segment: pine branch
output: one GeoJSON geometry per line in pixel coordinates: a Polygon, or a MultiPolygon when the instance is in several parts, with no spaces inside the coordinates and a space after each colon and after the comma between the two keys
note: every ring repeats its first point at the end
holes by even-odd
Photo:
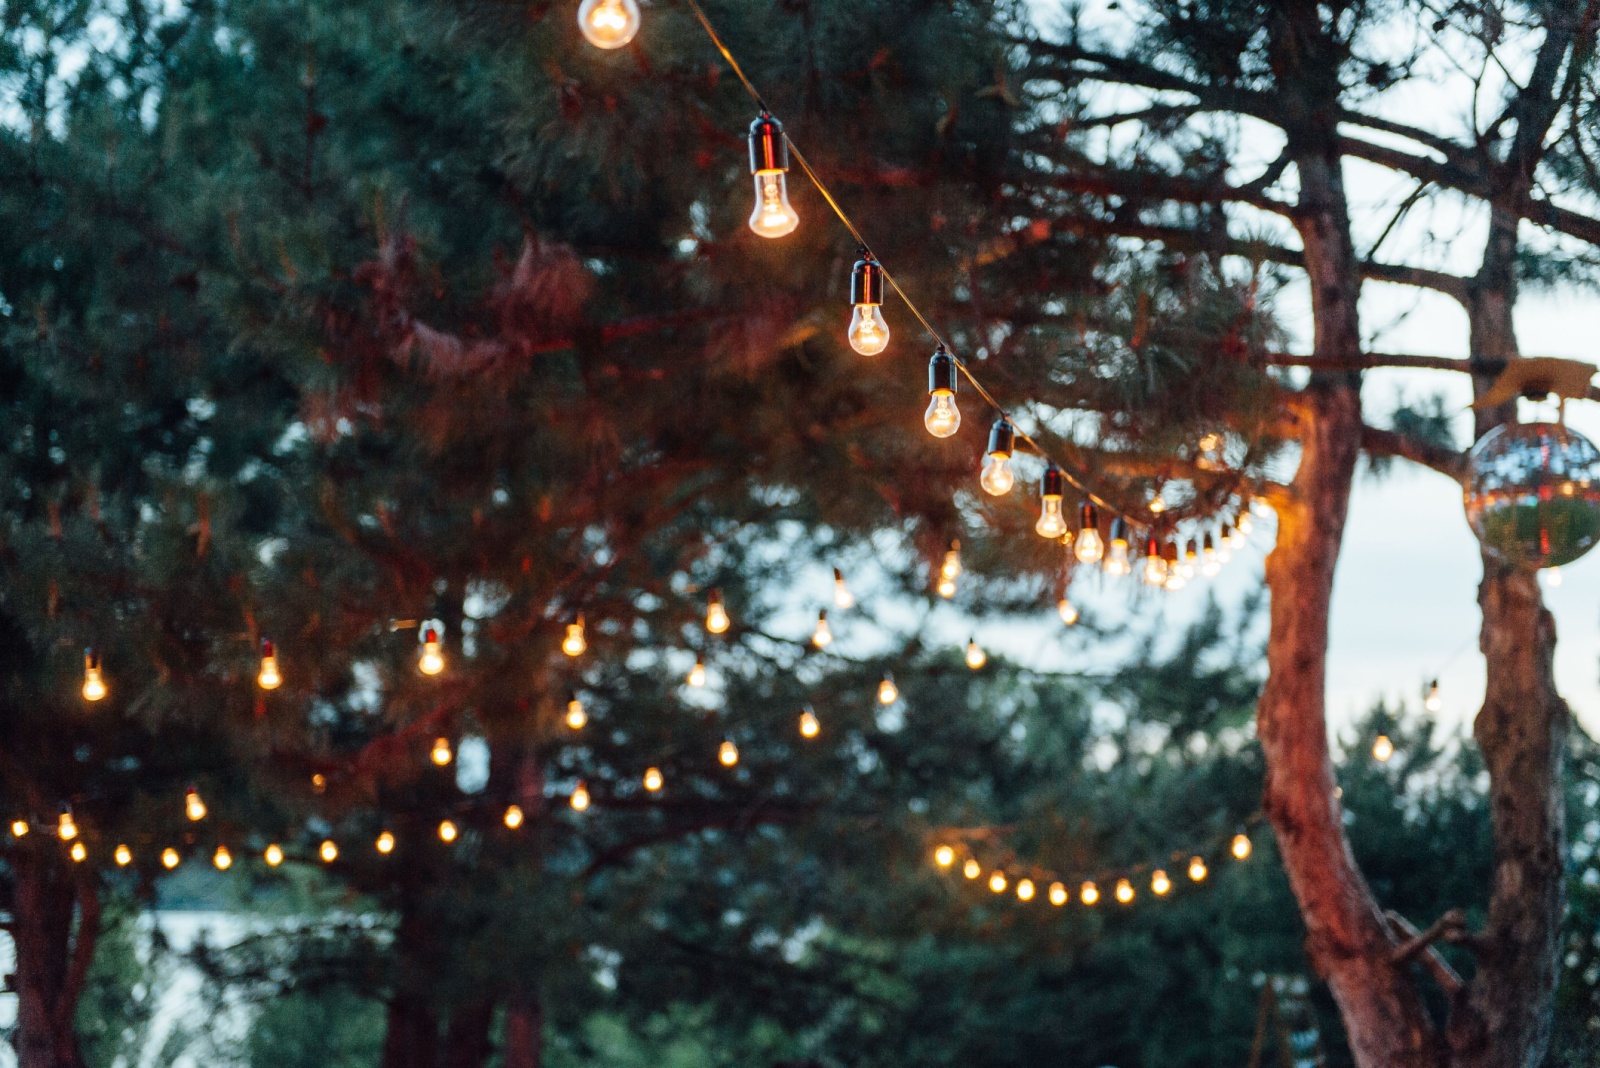
{"type": "Polygon", "coordinates": [[[1372,455],[1403,458],[1436,471],[1458,482],[1465,478],[1466,460],[1464,454],[1394,432],[1363,425],[1361,432],[1361,448],[1372,455]]]}

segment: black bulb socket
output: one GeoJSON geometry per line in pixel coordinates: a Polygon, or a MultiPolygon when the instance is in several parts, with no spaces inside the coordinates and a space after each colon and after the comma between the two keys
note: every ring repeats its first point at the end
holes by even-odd
{"type": "Polygon", "coordinates": [[[1004,418],[995,421],[991,429],[988,446],[988,454],[992,456],[1003,456],[1008,458],[1012,456],[1014,451],[1015,433],[1014,427],[1004,418]]]}
{"type": "Polygon", "coordinates": [[[1044,472],[1041,479],[1041,496],[1045,498],[1061,498],[1064,494],[1064,479],[1062,471],[1058,466],[1051,464],[1044,472]]]}
{"type": "Polygon", "coordinates": [[[955,359],[950,353],[941,347],[931,357],[928,371],[929,389],[930,395],[942,392],[954,395],[957,391],[957,367],[955,359]]]}
{"type": "Polygon", "coordinates": [[[851,294],[850,301],[853,306],[881,306],[884,302],[885,281],[882,266],[867,252],[863,257],[854,264],[851,281],[851,294]]]}
{"type": "Polygon", "coordinates": [[[764,113],[750,125],[749,140],[751,174],[756,175],[787,172],[789,168],[789,154],[781,123],[769,115],[764,113]]]}
{"type": "Polygon", "coordinates": [[[1129,543],[1129,531],[1125,518],[1118,516],[1112,520],[1110,527],[1110,542],[1115,543],[1121,543],[1125,545],[1129,543]]]}
{"type": "Polygon", "coordinates": [[[1099,524],[1099,517],[1097,509],[1093,503],[1085,500],[1080,509],[1080,530],[1098,530],[1099,524]]]}

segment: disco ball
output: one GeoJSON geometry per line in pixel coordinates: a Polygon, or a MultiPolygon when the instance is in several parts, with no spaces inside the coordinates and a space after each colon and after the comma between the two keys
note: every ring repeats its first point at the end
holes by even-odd
{"type": "Polygon", "coordinates": [[[1556,423],[1502,425],[1482,437],[1470,454],[1465,506],[1474,533],[1491,554],[1516,566],[1536,568],[1563,566],[1582,556],[1600,540],[1600,451],[1585,437],[1556,423]]]}

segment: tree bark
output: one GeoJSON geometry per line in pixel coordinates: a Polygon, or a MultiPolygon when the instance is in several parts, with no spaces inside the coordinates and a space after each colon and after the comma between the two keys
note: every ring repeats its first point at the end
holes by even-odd
{"type": "Polygon", "coordinates": [[[438,1068],[439,1023],[430,998],[422,949],[428,937],[424,918],[419,915],[408,893],[402,895],[401,912],[395,940],[396,972],[386,1011],[386,1028],[379,1068],[438,1068]]]}
{"type": "Polygon", "coordinates": [[[507,1000],[504,1047],[502,1053],[502,1068],[541,1068],[543,1047],[543,1008],[537,994],[523,988],[517,988],[507,1000]]]}
{"type": "Polygon", "coordinates": [[[485,999],[457,1006],[452,1013],[446,1036],[443,1063],[443,1068],[483,1068],[492,1050],[490,1035],[495,1009],[494,1000],[485,999]]]}
{"type": "Polygon", "coordinates": [[[76,885],[72,872],[47,852],[45,844],[24,843],[13,855],[13,936],[16,964],[14,979],[18,1001],[15,1046],[18,1068],[82,1068],[83,1061],[75,1030],[76,1011],[83,981],[98,932],[99,904],[92,887],[76,885]],[[75,912],[79,921],[74,939],[75,912]]]}

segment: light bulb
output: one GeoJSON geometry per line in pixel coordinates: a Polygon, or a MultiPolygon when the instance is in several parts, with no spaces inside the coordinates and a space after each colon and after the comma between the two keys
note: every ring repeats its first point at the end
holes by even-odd
{"type": "Polygon", "coordinates": [[[108,693],[103,677],[100,659],[93,649],[85,650],[84,661],[85,665],[82,695],[86,701],[95,702],[102,700],[108,693]]]}
{"type": "Polygon", "coordinates": [[[1196,573],[1199,557],[1198,542],[1191,537],[1186,545],[1180,567],[1185,580],[1193,579],[1196,573]]]}
{"type": "Polygon", "coordinates": [[[1372,755],[1379,763],[1386,763],[1395,755],[1395,748],[1391,739],[1386,735],[1379,735],[1374,742],[1372,749],[1372,755]]]}
{"type": "Polygon", "coordinates": [[[1115,895],[1118,902],[1125,905],[1131,903],[1135,897],[1135,891],[1129,879],[1123,878],[1118,880],[1115,890],[1115,895]]]}
{"type": "Polygon", "coordinates": [[[1058,907],[1064,906],[1067,903],[1069,896],[1068,890],[1064,884],[1060,882],[1053,882],[1049,889],[1049,900],[1052,905],[1058,907]]]}
{"type": "Polygon", "coordinates": [[[578,730],[585,726],[588,719],[586,711],[581,701],[574,696],[569,702],[566,715],[566,723],[571,729],[578,730]]]}
{"type": "Polygon", "coordinates": [[[213,864],[220,870],[226,870],[231,867],[233,860],[231,853],[226,847],[219,845],[214,854],[213,859],[213,864]]]}
{"type": "Polygon", "coordinates": [[[1194,856],[1191,860],[1188,867],[1188,876],[1192,881],[1197,883],[1205,880],[1208,874],[1207,866],[1202,858],[1198,856],[1194,856]]]}
{"type": "Polygon", "coordinates": [[[325,863],[330,864],[337,860],[339,854],[339,850],[335,842],[330,839],[324,841],[319,848],[319,857],[325,863]]]}
{"type": "Polygon", "coordinates": [[[1167,576],[1163,585],[1166,590],[1175,592],[1186,587],[1188,581],[1183,572],[1181,566],[1169,560],[1167,568],[1167,576]]]}
{"type": "Polygon", "coordinates": [[[1161,515],[1167,510],[1167,504],[1164,498],[1162,490],[1158,488],[1148,505],[1148,509],[1152,515],[1161,515]]]}
{"type": "Polygon", "coordinates": [[[799,721],[799,731],[802,737],[809,739],[817,737],[820,732],[820,722],[809,704],[803,711],[799,721]]]}
{"type": "Polygon", "coordinates": [[[114,851],[114,861],[120,867],[124,867],[130,864],[133,858],[131,851],[126,844],[119,844],[114,851]]]}
{"type": "Polygon", "coordinates": [[[1031,879],[1024,878],[1019,880],[1016,886],[1016,894],[1019,900],[1025,902],[1029,902],[1034,898],[1036,890],[1035,885],[1031,879]]]}
{"type": "Polygon", "coordinates": [[[947,845],[939,845],[934,852],[934,859],[936,864],[942,868],[949,868],[953,863],[955,855],[953,848],[947,845]]]}
{"type": "Polygon", "coordinates": [[[1010,465],[1014,450],[1015,430],[1007,419],[996,420],[991,429],[987,451],[980,478],[980,485],[989,495],[1002,496],[1011,490],[1015,482],[1015,477],[1010,465]]]}
{"type": "Polygon", "coordinates": [[[736,745],[730,740],[724,740],[718,748],[718,760],[725,767],[735,767],[739,760],[739,752],[736,745]]]}
{"type": "Polygon", "coordinates": [[[521,827],[525,819],[525,814],[519,806],[512,804],[506,809],[503,818],[504,825],[509,829],[515,830],[521,827]]]}
{"type": "Polygon", "coordinates": [[[1208,532],[1204,535],[1201,559],[1201,573],[1207,577],[1214,577],[1221,572],[1221,564],[1212,534],[1208,532]]]}
{"type": "Polygon", "coordinates": [[[1561,587],[1563,582],[1563,576],[1559,567],[1549,567],[1544,570],[1543,575],[1547,587],[1553,589],[1561,587]]]}
{"type": "Polygon", "coordinates": [[[1247,529],[1243,525],[1245,517],[1241,517],[1239,525],[1224,524],[1224,543],[1232,549],[1242,549],[1247,543],[1247,529]]]}
{"type": "MultiPolygon", "coordinates": [[[[793,232],[799,225],[798,214],[789,203],[785,174],[776,172],[755,175],[756,206],[749,219],[749,227],[761,237],[772,239],[781,238],[793,232]]],[[[883,347],[887,345],[887,328],[885,324],[882,342],[883,347]]]]}
{"type": "Polygon", "coordinates": [[[935,590],[941,598],[948,600],[953,598],[957,592],[958,587],[956,581],[952,578],[942,576],[935,590]]]}
{"type": "Polygon", "coordinates": [[[951,548],[945,553],[941,567],[941,578],[951,580],[958,578],[963,571],[960,555],[960,541],[952,541],[951,548]]]}
{"type": "Polygon", "coordinates": [[[929,387],[930,401],[925,413],[925,425],[930,434],[937,438],[947,438],[955,434],[959,428],[961,419],[955,400],[957,385],[957,365],[955,360],[941,344],[932,357],[929,366],[929,387]]]}
{"type": "Polygon", "coordinates": [[[438,737],[431,750],[430,757],[434,764],[441,767],[449,765],[454,757],[449,740],[443,737],[438,737]]]}
{"type": "Polygon", "coordinates": [[[991,891],[996,894],[1002,893],[1006,890],[1008,883],[1007,877],[1001,871],[995,871],[991,876],[988,884],[991,891]]]}
{"type": "Polygon", "coordinates": [[[423,648],[418,660],[418,668],[423,674],[431,676],[437,675],[444,670],[444,662],[439,634],[435,627],[425,627],[422,636],[423,648]]]}
{"type": "Polygon", "coordinates": [[[1103,566],[1106,573],[1116,576],[1125,576],[1131,573],[1128,534],[1126,522],[1120,515],[1112,520],[1109,546],[1106,552],[1103,566]]]}
{"type": "Polygon", "coordinates": [[[591,804],[590,794],[585,784],[580,781],[575,788],[570,799],[570,805],[576,811],[585,811],[591,804]]]}
{"type": "Polygon", "coordinates": [[[691,687],[705,687],[707,678],[706,670],[701,660],[697,659],[693,667],[687,677],[687,684],[691,687]]]}
{"type": "Polygon", "coordinates": [[[577,17],[579,26],[586,39],[596,47],[609,50],[621,48],[630,43],[640,28],[641,14],[636,0],[583,0],[579,7],[577,17]]]}
{"type": "Polygon", "coordinates": [[[1074,551],[1075,556],[1079,562],[1089,565],[1100,563],[1105,553],[1105,543],[1098,529],[1099,519],[1098,512],[1092,502],[1085,501],[1080,510],[1080,528],[1074,551]]]}
{"type": "Polygon", "coordinates": [[[890,338],[889,328],[879,306],[858,304],[854,308],[848,331],[849,343],[856,352],[865,356],[873,356],[881,353],[887,348],[890,338]]]}
{"type": "Polygon", "coordinates": [[[390,832],[386,830],[379,835],[375,841],[375,848],[377,852],[383,855],[389,855],[394,850],[396,843],[395,836],[390,832]]]}
{"type": "Polygon", "coordinates": [[[77,837],[79,831],[71,812],[63,811],[58,818],[58,834],[61,840],[69,841],[77,837]]]}
{"type": "Polygon", "coordinates": [[[1047,539],[1057,539],[1063,537],[1069,529],[1062,513],[1062,502],[1060,496],[1043,498],[1041,502],[1041,515],[1035,526],[1036,533],[1047,539]]]}
{"type": "Polygon", "coordinates": [[[585,632],[585,623],[583,617],[579,614],[572,623],[566,625],[566,631],[561,648],[566,655],[573,658],[580,656],[587,650],[587,642],[585,632]]]}
{"type": "Polygon", "coordinates": [[[282,680],[274,645],[271,641],[262,641],[262,652],[257,680],[259,687],[264,690],[274,690],[281,686],[282,680]]]}
{"type": "Polygon", "coordinates": [[[852,608],[855,604],[855,598],[848,586],[841,570],[835,567],[834,572],[834,589],[833,598],[835,606],[842,611],[852,608]]]}
{"type": "Polygon", "coordinates": [[[176,850],[169,847],[163,850],[161,857],[161,862],[166,869],[170,870],[176,868],[180,862],[180,857],[176,850]]]}
{"type": "Polygon", "coordinates": [[[886,706],[893,704],[899,698],[899,691],[891,676],[885,675],[878,688],[877,695],[879,703],[886,706]]]}
{"type": "Polygon", "coordinates": [[[195,788],[191,787],[186,790],[185,801],[185,814],[190,821],[197,822],[204,819],[207,814],[207,807],[195,788]]]}
{"type": "Polygon", "coordinates": [[[1097,886],[1092,882],[1085,882],[1081,888],[1080,898],[1084,905],[1089,906],[1095,905],[1099,899],[1099,892],[1097,886]]]}
{"type": "Polygon", "coordinates": [[[969,880],[976,880],[981,874],[981,867],[977,861],[969,858],[965,863],[963,867],[963,876],[969,880]]]}
{"type": "Polygon", "coordinates": [[[826,610],[822,610],[819,615],[812,639],[813,645],[819,649],[824,649],[833,642],[833,635],[828,623],[826,610]]]}
{"type": "Polygon", "coordinates": [[[1256,498],[1250,501],[1250,510],[1258,516],[1264,519],[1273,516],[1275,513],[1273,506],[1263,498],[1256,498]]]}
{"type": "Polygon", "coordinates": [[[1245,538],[1252,531],[1254,524],[1252,517],[1248,512],[1242,512],[1237,519],[1236,528],[1241,544],[1245,538]]]}
{"type": "Polygon", "coordinates": [[[1063,623],[1068,626],[1074,626],[1080,619],[1080,613],[1067,597],[1063,597],[1058,603],[1058,613],[1063,623]]]}
{"type": "Polygon", "coordinates": [[[656,792],[662,789],[664,782],[664,778],[659,768],[651,767],[646,772],[643,778],[643,784],[645,789],[650,792],[656,792]]]}
{"type": "Polygon", "coordinates": [[[714,590],[709,594],[705,626],[708,632],[715,634],[721,634],[727,631],[730,625],[730,620],[719,591],[714,590]]]}
{"type": "Polygon", "coordinates": [[[1231,845],[1231,851],[1234,857],[1241,861],[1248,859],[1252,851],[1252,841],[1247,835],[1241,833],[1234,838],[1231,845]]]}
{"type": "Polygon", "coordinates": [[[1152,892],[1158,896],[1165,896],[1171,889],[1171,882],[1165,871],[1157,869],[1153,874],[1151,885],[1152,892]]]}
{"type": "Polygon", "coordinates": [[[1161,545],[1153,533],[1147,538],[1146,553],[1144,565],[1144,582],[1151,586],[1162,586],[1167,580],[1167,563],[1162,554],[1161,545]]]}
{"type": "Polygon", "coordinates": [[[985,666],[987,658],[986,654],[973,638],[969,640],[965,655],[966,664],[973,670],[978,670],[985,666]]]}
{"type": "Polygon", "coordinates": [[[438,829],[438,835],[441,840],[446,843],[453,843],[459,837],[459,827],[452,821],[447,819],[440,823],[438,829]]]}
{"type": "Polygon", "coordinates": [[[276,844],[270,844],[264,851],[263,858],[270,867],[277,867],[283,862],[284,858],[283,850],[276,844]]]}
{"type": "Polygon", "coordinates": [[[81,863],[87,858],[87,848],[81,841],[73,844],[69,852],[71,858],[74,862],[81,863]]]}
{"type": "Polygon", "coordinates": [[[26,820],[16,819],[11,822],[10,829],[14,837],[19,838],[25,837],[30,832],[30,826],[26,820]]]}
{"type": "Polygon", "coordinates": [[[1436,713],[1442,710],[1443,704],[1439,681],[1434,679],[1429,685],[1427,690],[1424,704],[1427,711],[1436,713]]]}

